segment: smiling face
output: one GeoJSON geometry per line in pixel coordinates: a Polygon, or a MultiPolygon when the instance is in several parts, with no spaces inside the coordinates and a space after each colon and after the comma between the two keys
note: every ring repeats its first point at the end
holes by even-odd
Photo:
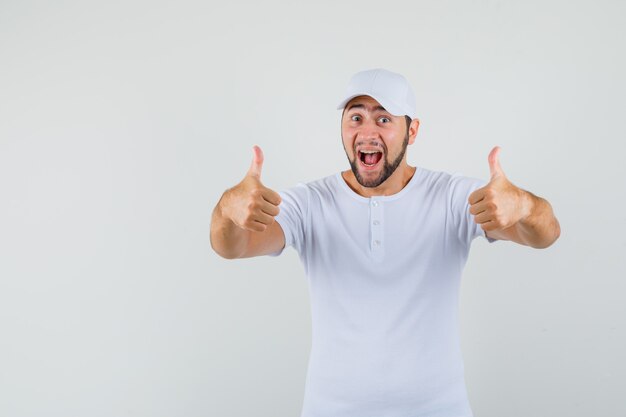
{"type": "Polygon", "coordinates": [[[381,106],[376,100],[369,96],[358,96],[346,104],[342,118],[341,129],[343,145],[354,175],[359,183],[364,187],[372,188],[381,185],[392,175],[401,164],[406,165],[405,154],[407,146],[414,141],[418,122],[414,120],[415,125],[414,132],[410,132],[405,117],[392,115],[381,106]]]}

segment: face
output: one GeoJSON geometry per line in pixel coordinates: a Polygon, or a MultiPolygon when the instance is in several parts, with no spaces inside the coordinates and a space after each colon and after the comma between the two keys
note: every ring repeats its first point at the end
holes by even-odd
{"type": "Polygon", "coordinates": [[[347,103],[343,114],[341,127],[343,146],[357,181],[364,187],[377,187],[390,177],[402,162],[409,142],[409,132],[405,116],[395,116],[386,111],[376,100],[368,96],[359,96],[347,103]]]}

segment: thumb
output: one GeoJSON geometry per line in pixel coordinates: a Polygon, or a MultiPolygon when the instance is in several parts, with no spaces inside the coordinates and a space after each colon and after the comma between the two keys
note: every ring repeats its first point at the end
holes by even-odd
{"type": "Polygon", "coordinates": [[[504,173],[500,165],[499,160],[499,154],[501,149],[499,146],[495,146],[491,151],[488,157],[489,166],[490,170],[490,180],[494,180],[495,178],[500,176],[504,176],[504,173]]]}
{"type": "Polygon", "coordinates": [[[253,149],[254,154],[252,162],[248,171],[248,175],[255,177],[260,180],[264,158],[261,148],[255,145],[253,149]]]}

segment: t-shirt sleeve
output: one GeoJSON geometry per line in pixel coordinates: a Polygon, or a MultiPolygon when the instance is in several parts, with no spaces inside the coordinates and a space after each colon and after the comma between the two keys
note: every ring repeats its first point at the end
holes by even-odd
{"type": "Polygon", "coordinates": [[[294,247],[300,254],[303,249],[308,218],[309,190],[305,184],[298,184],[297,186],[278,192],[282,200],[279,206],[279,214],[275,217],[275,221],[281,226],[285,237],[285,247],[269,255],[270,256],[277,256],[281,254],[284,249],[289,246],[294,247]]]}
{"type": "Polygon", "coordinates": [[[449,187],[449,207],[454,226],[457,231],[460,241],[470,246],[472,240],[481,235],[491,243],[497,240],[486,236],[486,232],[475,222],[474,217],[469,211],[470,205],[468,200],[471,193],[477,189],[484,186],[488,183],[481,179],[466,177],[457,174],[453,174],[450,179],[449,187]]]}

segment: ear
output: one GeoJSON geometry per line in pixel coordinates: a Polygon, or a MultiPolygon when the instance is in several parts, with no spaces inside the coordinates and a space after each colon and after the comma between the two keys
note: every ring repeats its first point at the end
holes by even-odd
{"type": "Polygon", "coordinates": [[[416,137],[420,123],[419,119],[415,118],[416,119],[412,119],[412,121],[409,126],[409,144],[413,144],[416,138],[416,137]]]}

